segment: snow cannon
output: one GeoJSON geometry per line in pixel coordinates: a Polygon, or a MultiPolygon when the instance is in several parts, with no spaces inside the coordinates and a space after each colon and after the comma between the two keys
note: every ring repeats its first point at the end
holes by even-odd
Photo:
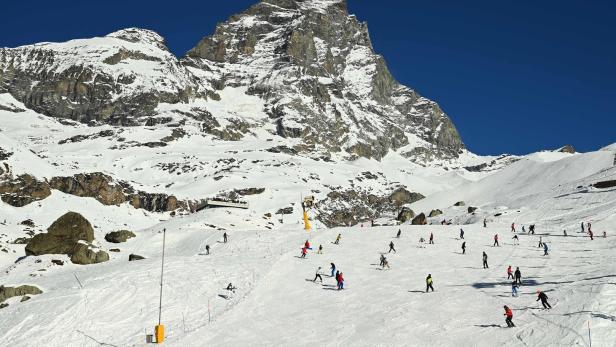
{"type": "Polygon", "coordinates": [[[311,227],[306,209],[312,207],[314,204],[314,196],[306,196],[301,203],[303,212],[304,228],[307,232],[308,231],[312,228],[311,227]]]}
{"type": "Polygon", "coordinates": [[[156,343],[158,344],[162,344],[164,341],[164,325],[160,324],[156,326],[155,327],[155,333],[156,343]]]}

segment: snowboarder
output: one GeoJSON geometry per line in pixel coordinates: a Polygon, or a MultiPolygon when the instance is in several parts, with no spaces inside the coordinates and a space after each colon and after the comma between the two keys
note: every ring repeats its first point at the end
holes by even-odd
{"type": "Polygon", "coordinates": [[[431,233],[429,239],[429,244],[434,244],[433,238],[434,239],[433,233],[431,233]]]}
{"type": "Polygon", "coordinates": [[[210,246],[208,245],[205,246],[206,254],[207,255],[211,254],[210,253],[210,246]]]}
{"type": "Polygon", "coordinates": [[[486,228],[487,226],[487,219],[484,219],[483,222],[483,227],[486,228]]]}
{"type": "Polygon", "coordinates": [[[547,302],[548,298],[546,294],[543,292],[539,290],[537,290],[538,295],[538,299],[535,301],[537,301],[541,300],[542,306],[543,304],[544,309],[550,309],[552,308],[550,304],[547,302]]]}
{"type": "Polygon", "coordinates": [[[228,239],[228,236],[226,232],[223,234],[223,243],[227,243],[228,239]]]}
{"type": "Polygon", "coordinates": [[[320,273],[321,267],[318,267],[317,271],[316,269],[315,278],[314,277],[313,282],[317,282],[316,281],[318,278],[322,284],[323,280],[322,277],[320,273]]]}
{"type": "Polygon", "coordinates": [[[334,275],[336,271],[336,267],[334,263],[330,263],[331,267],[330,268],[331,272],[331,276],[329,277],[334,277],[334,275]]]}
{"type": "Polygon", "coordinates": [[[426,279],[426,294],[430,289],[434,292],[433,284],[433,280],[431,274],[429,274],[426,279]]]}
{"type": "Polygon", "coordinates": [[[521,279],[521,272],[519,268],[520,267],[516,267],[516,269],[514,273],[515,277],[515,281],[521,285],[522,284],[521,279]]]}
{"type": "Polygon", "coordinates": [[[227,287],[226,286],[226,290],[230,291],[234,293],[235,293],[235,289],[238,289],[231,284],[233,283],[229,283],[227,287]]]}
{"type": "Polygon", "coordinates": [[[301,250],[301,254],[300,258],[306,258],[307,253],[307,249],[304,247],[302,247],[301,250]]]}
{"type": "Polygon", "coordinates": [[[465,254],[466,246],[466,242],[463,242],[461,247],[462,249],[462,254],[465,254]]]}
{"type": "Polygon", "coordinates": [[[516,231],[515,227],[515,223],[512,223],[511,226],[511,232],[515,232],[516,231]]]}
{"type": "Polygon", "coordinates": [[[485,252],[484,250],[483,255],[483,268],[486,269],[484,268],[489,268],[488,263],[488,257],[486,253],[485,252]]]}
{"type": "Polygon", "coordinates": [[[341,234],[338,234],[334,242],[334,244],[339,244],[341,238],[341,234]]]}
{"type": "Polygon", "coordinates": [[[542,237],[541,235],[539,240],[538,247],[539,248],[543,247],[542,237]]]}
{"type": "Polygon", "coordinates": [[[505,311],[506,321],[508,328],[515,327],[514,323],[512,321],[513,315],[512,311],[509,307],[505,305],[504,307],[505,311]]]}
{"type": "Polygon", "coordinates": [[[543,243],[544,254],[542,255],[546,256],[549,255],[548,252],[548,247],[547,243],[543,243]]]}
{"type": "Polygon", "coordinates": [[[500,247],[498,240],[498,234],[495,234],[494,237],[494,241],[493,248],[494,246],[498,246],[500,247]]]}
{"type": "Polygon", "coordinates": [[[317,254],[323,254],[323,247],[321,243],[318,248],[317,254]]]}
{"type": "Polygon", "coordinates": [[[519,239],[517,235],[513,235],[515,236],[511,239],[513,239],[513,244],[515,245],[519,245],[519,239]]]}
{"type": "Polygon", "coordinates": [[[512,297],[517,297],[518,295],[518,288],[519,288],[518,284],[514,281],[512,283],[512,297]]]}
{"type": "Polygon", "coordinates": [[[401,234],[401,229],[399,229],[396,235],[396,238],[400,238],[401,234]]]}
{"type": "Polygon", "coordinates": [[[388,253],[391,253],[389,252],[394,251],[395,254],[396,252],[396,250],[395,250],[393,241],[391,241],[389,245],[389,249],[388,253]]]}
{"type": "Polygon", "coordinates": [[[460,239],[464,239],[464,231],[461,227],[460,232],[460,239]]]}
{"type": "Polygon", "coordinates": [[[513,266],[509,265],[507,270],[508,278],[506,279],[514,279],[512,267],[513,266]]]}

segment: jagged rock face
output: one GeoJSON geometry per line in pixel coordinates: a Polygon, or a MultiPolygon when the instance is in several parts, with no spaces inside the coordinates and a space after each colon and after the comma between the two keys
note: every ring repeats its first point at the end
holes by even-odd
{"type": "Polygon", "coordinates": [[[156,33],[141,29],[125,29],[100,38],[74,40],[64,43],[44,43],[0,50],[0,92],[8,92],[29,108],[41,113],[59,118],[67,118],[83,122],[98,121],[115,124],[131,125],[136,124],[138,118],[152,115],[159,102],[175,103],[188,101],[192,97],[199,95],[199,89],[192,76],[167,49],[162,38],[156,33]]]}
{"type": "Polygon", "coordinates": [[[34,177],[25,173],[15,178],[7,177],[0,179],[0,198],[7,204],[17,207],[22,207],[36,201],[44,199],[51,194],[50,188],[46,182],[39,181],[34,177]]]}
{"type": "Polygon", "coordinates": [[[118,205],[123,203],[127,200],[124,194],[124,187],[119,184],[115,183],[111,177],[100,173],[93,173],[89,174],[79,174],[68,177],[55,177],[51,179],[49,183],[51,188],[59,190],[65,193],[82,197],[94,197],[100,202],[106,205],[118,205]]]}
{"type": "Polygon", "coordinates": [[[98,38],[57,43],[44,43],[0,50],[0,93],[7,92],[30,108],[50,116],[88,122],[102,122],[121,125],[158,124],[173,114],[201,122],[202,132],[226,141],[238,141],[259,129],[287,138],[297,139],[292,150],[296,153],[318,153],[327,157],[336,152],[348,159],[363,157],[380,159],[392,150],[404,149],[405,156],[456,157],[463,146],[457,130],[438,105],[397,82],[389,71],[383,58],[374,52],[366,24],[349,15],[345,0],[264,0],[217,26],[213,36],[204,38],[179,61],[168,51],[161,36],[148,30],[126,29],[98,38]],[[261,108],[264,116],[258,119],[236,114],[231,110],[208,110],[203,99],[219,100],[225,87],[238,88],[256,99],[254,106],[261,108]],[[176,109],[165,104],[176,104],[176,109]]]}
{"type": "Polygon", "coordinates": [[[214,36],[204,38],[184,58],[184,63],[202,70],[217,72],[221,79],[211,84],[221,87],[228,86],[249,88],[249,92],[259,95],[266,100],[266,111],[276,126],[277,135],[303,139],[305,149],[313,150],[323,148],[328,151],[345,151],[354,156],[381,158],[390,150],[395,150],[409,143],[409,137],[416,137],[436,146],[437,155],[455,157],[463,145],[455,128],[449,119],[437,105],[398,83],[389,72],[383,58],[374,52],[366,25],[347,13],[346,1],[337,0],[304,1],[294,0],[264,0],[242,13],[231,17],[228,21],[217,26],[214,36]]]}

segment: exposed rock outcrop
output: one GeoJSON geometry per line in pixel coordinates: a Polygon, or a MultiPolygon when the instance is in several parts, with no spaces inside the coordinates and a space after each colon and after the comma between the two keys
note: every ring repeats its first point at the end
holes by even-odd
{"type": "Polygon", "coordinates": [[[137,236],[132,232],[127,230],[121,230],[117,231],[111,232],[105,235],[105,240],[112,243],[121,243],[126,242],[129,238],[133,238],[137,236]]]}
{"type": "Polygon", "coordinates": [[[45,182],[39,181],[33,176],[26,174],[14,178],[10,177],[5,177],[0,179],[0,198],[6,203],[12,206],[19,207],[23,207],[35,201],[44,199],[50,195],[51,193],[49,185],[45,182]]]}
{"type": "Polygon", "coordinates": [[[411,224],[414,225],[426,225],[427,223],[427,219],[424,213],[421,213],[415,217],[412,221],[411,224]]]}
{"type": "Polygon", "coordinates": [[[403,207],[399,213],[396,219],[396,220],[401,222],[404,223],[408,221],[413,219],[415,217],[415,213],[411,209],[407,207],[403,207]]]}
{"type": "Polygon", "coordinates": [[[1,285],[0,288],[0,303],[10,298],[18,296],[33,295],[37,295],[43,293],[38,287],[29,285],[23,285],[15,287],[10,287],[1,285]]]}
{"type": "Polygon", "coordinates": [[[444,213],[442,211],[438,209],[436,209],[432,210],[429,214],[429,217],[435,217],[444,213]]]}

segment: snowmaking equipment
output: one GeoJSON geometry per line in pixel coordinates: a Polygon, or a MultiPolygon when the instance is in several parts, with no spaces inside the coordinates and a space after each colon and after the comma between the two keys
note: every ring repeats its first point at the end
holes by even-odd
{"type": "Polygon", "coordinates": [[[166,229],[163,229],[163,244],[162,249],[161,272],[160,290],[159,303],[159,310],[158,325],[155,326],[155,336],[157,344],[163,344],[165,337],[164,333],[165,329],[161,322],[162,308],[162,303],[163,283],[164,265],[165,245],[166,229]]]}
{"type": "Polygon", "coordinates": [[[310,208],[314,206],[314,196],[308,196],[304,198],[303,199],[301,203],[303,212],[304,228],[307,232],[308,231],[312,228],[311,227],[308,216],[307,209],[308,208],[310,208]]]}

